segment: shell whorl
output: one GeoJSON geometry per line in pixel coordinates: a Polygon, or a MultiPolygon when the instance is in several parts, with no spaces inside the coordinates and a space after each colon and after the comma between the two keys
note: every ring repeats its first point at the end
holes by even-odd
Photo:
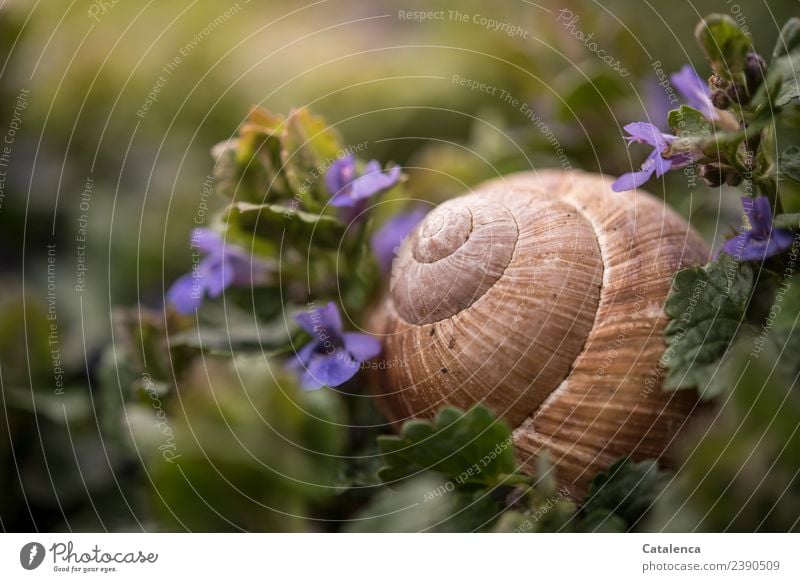
{"type": "Polygon", "coordinates": [[[659,456],[693,407],[693,397],[663,394],[659,389],[659,360],[664,348],[661,334],[666,321],[661,309],[675,271],[683,265],[703,262],[708,254],[705,245],[681,218],[647,193],[613,193],[604,178],[590,174],[553,172],[517,174],[482,185],[471,194],[448,201],[433,210],[402,245],[394,264],[390,292],[369,323],[372,331],[383,338],[385,359],[400,363],[373,374],[373,392],[391,421],[398,424],[414,416],[432,416],[441,405],[450,404],[466,408],[481,401],[515,426],[514,439],[523,464],[532,464],[536,453],[548,448],[565,485],[580,492],[594,472],[622,455],[659,456]]]}
{"type": "Polygon", "coordinates": [[[404,245],[394,266],[391,293],[398,312],[406,321],[416,324],[426,324],[447,319],[468,308],[491,288],[503,274],[513,255],[519,236],[517,224],[511,211],[507,207],[490,204],[478,197],[468,197],[457,201],[446,202],[431,212],[404,245]]]}

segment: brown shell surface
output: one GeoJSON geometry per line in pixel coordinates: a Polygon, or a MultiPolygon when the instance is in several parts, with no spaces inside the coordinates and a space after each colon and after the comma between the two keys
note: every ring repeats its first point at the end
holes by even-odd
{"type": "Polygon", "coordinates": [[[370,384],[379,406],[396,426],[413,417],[430,417],[445,404],[466,408],[482,402],[514,426],[514,441],[524,470],[533,471],[537,454],[548,449],[560,482],[577,495],[583,492],[594,474],[622,456],[662,457],[697,404],[694,393],[667,393],[659,390],[664,370],[658,365],[665,348],[662,335],[667,320],[662,310],[675,271],[684,266],[704,263],[709,255],[706,245],[681,217],[646,192],[613,193],[608,178],[580,172],[545,171],[516,174],[482,184],[471,193],[446,202],[432,211],[402,246],[394,263],[389,294],[370,319],[369,328],[383,340],[383,359],[394,364],[372,372],[370,384]]]}

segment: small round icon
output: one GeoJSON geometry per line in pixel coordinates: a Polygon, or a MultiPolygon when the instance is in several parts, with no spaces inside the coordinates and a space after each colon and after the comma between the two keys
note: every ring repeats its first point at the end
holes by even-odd
{"type": "Polygon", "coordinates": [[[32,570],[41,565],[45,557],[45,549],[43,545],[37,542],[29,542],[23,546],[20,552],[20,562],[23,568],[27,570],[32,570]]]}

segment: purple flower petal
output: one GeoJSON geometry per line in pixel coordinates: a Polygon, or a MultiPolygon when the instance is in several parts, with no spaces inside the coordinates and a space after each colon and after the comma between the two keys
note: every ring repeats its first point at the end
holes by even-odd
{"type": "Polygon", "coordinates": [[[427,211],[424,207],[419,207],[409,212],[396,215],[389,220],[371,236],[371,247],[381,271],[385,274],[389,272],[397,250],[404,240],[424,217],[427,211]]]}
{"type": "Polygon", "coordinates": [[[649,118],[655,121],[659,128],[668,128],[666,121],[668,117],[669,111],[673,109],[673,103],[668,96],[654,75],[650,75],[645,81],[645,94],[646,110],[649,118]]]}
{"type": "Polygon", "coordinates": [[[192,272],[182,276],[173,283],[167,293],[167,302],[175,307],[178,312],[184,315],[188,315],[194,313],[201,304],[203,299],[204,289],[200,280],[195,277],[192,272]]]}
{"type": "Polygon", "coordinates": [[[356,201],[368,198],[382,191],[389,189],[397,183],[400,177],[400,166],[394,166],[386,173],[381,172],[376,161],[373,169],[366,172],[354,181],[351,195],[352,199],[356,201]]]}
{"type": "Polygon", "coordinates": [[[652,124],[643,122],[634,122],[624,126],[624,128],[629,134],[628,140],[650,145],[662,151],[675,137],[661,132],[658,127],[652,124]]]}
{"type": "Polygon", "coordinates": [[[337,306],[334,302],[330,302],[324,307],[318,310],[321,318],[321,323],[324,328],[338,335],[341,334],[343,327],[341,316],[337,306]]]}
{"type": "Polygon", "coordinates": [[[295,359],[291,361],[295,369],[306,367],[310,362],[314,353],[318,346],[316,342],[311,342],[307,344],[296,353],[295,359]]]}
{"type": "Polygon", "coordinates": [[[295,315],[294,318],[295,320],[302,329],[310,334],[315,335],[315,316],[312,316],[312,313],[316,314],[316,309],[313,313],[306,312],[302,312],[295,315]]]}
{"type": "Polygon", "coordinates": [[[710,96],[710,90],[707,84],[697,73],[692,66],[687,64],[682,67],[679,72],[673,73],[670,77],[673,84],[684,97],[689,105],[699,111],[705,116],[710,119],[716,119],[718,114],[712,103],[710,96]]]}
{"type": "Polygon", "coordinates": [[[249,257],[239,257],[235,255],[228,256],[226,253],[226,260],[231,265],[233,276],[230,286],[241,287],[253,286],[267,281],[270,270],[269,266],[265,262],[249,257]]]}
{"type": "Polygon", "coordinates": [[[333,338],[338,340],[342,332],[343,326],[340,314],[338,308],[334,302],[329,302],[326,306],[297,314],[294,318],[300,326],[311,335],[317,336],[323,331],[333,338]]]}
{"type": "Polygon", "coordinates": [[[307,390],[314,390],[326,386],[339,386],[354,376],[360,368],[360,363],[355,361],[342,351],[338,351],[333,354],[316,354],[312,356],[301,378],[301,386],[307,390]]]}
{"type": "Polygon", "coordinates": [[[652,166],[655,171],[656,177],[661,177],[672,168],[672,159],[666,159],[661,156],[661,152],[659,150],[655,149],[645,161],[642,166],[642,170],[647,170],[652,166]]]}
{"type": "Polygon", "coordinates": [[[326,174],[326,186],[332,195],[331,205],[337,207],[355,207],[359,202],[368,198],[395,185],[400,180],[401,170],[399,166],[395,166],[386,172],[382,171],[379,163],[374,160],[368,162],[361,176],[356,176],[354,156],[350,156],[334,163],[326,174]]]}
{"type": "Polygon", "coordinates": [[[197,248],[206,254],[211,254],[221,252],[225,244],[223,238],[216,232],[210,229],[204,228],[197,228],[192,231],[190,241],[193,248],[197,248]]]}
{"type": "Polygon", "coordinates": [[[747,197],[741,197],[744,212],[747,217],[752,229],[765,233],[769,232],[772,226],[772,215],[771,206],[769,200],[765,195],[754,199],[747,197]]]}
{"type": "Polygon", "coordinates": [[[662,153],[677,136],[662,133],[657,127],[649,123],[639,122],[633,122],[623,127],[630,135],[626,140],[643,143],[653,146],[653,150],[643,163],[639,171],[626,174],[617,179],[612,185],[612,190],[619,192],[630,190],[637,188],[649,180],[654,172],[658,178],[668,171],[682,167],[692,162],[691,156],[682,154],[669,158],[663,158],[662,153]]]}
{"type": "Polygon", "coordinates": [[[746,197],[741,198],[745,215],[747,216],[751,229],[736,236],[729,240],[723,245],[722,250],[727,253],[742,260],[752,261],[763,260],[786,250],[793,244],[796,235],[790,230],[773,228],[771,207],[768,197],[764,196],[753,199],[746,197]]]}
{"type": "Polygon", "coordinates": [[[792,241],[793,237],[789,238],[788,243],[784,246],[773,236],[761,237],[763,236],[747,236],[751,233],[736,236],[744,236],[745,243],[738,258],[747,261],[761,261],[781,252],[790,246],[792,241]]]}
{"type": "Polygon", "coordinates": [[[234,268],[230,261],[220,259],[218,255],[211,255],[202,261],[199,269],[201,276],[203,285],[207,290],[209,297],[214,298],[219,297],[226,288],[230,286],[234,278],[234,268]]]}
{"type": "Polygon", "coordinates": [[[645,169],[638,171],[625,174],[621,176],[613,183],[611,187],[613,191],[618,192],[633,190],[639,187],[648,181],[656,169],[652,165],[649,169],[645,169]]]}
{"type": "Polygon", "coordinates": [[[343,192],[351,183],[356,176],[355,161],[355,157],[351,154],[334,162],[326,173],[325,178],[326,187],[331,195],[335,196],[343,192]]]}
{"type": "Polygon", "coordinates": [[[301,377],[307,369],[307,368],[310,363],[315,351],[318,347],[316,342],[310,342],[304,346],[298,351],[296,351],[295,355],[286,362],[285,368],[301,377]]]}
{"type": "Polygon", "coordinates": [[[794,232],[786,229],[772,229],[771,246],[768,250],[768,256],[771,256],[780,252],[782,252],[790,248],[794,242],[796,237],[794,232]]]}
{"type": "Polygon", "coordinates": [[[741,258],[742,254],[746,248],[749,238],[748,233],[742,233],[730,239],[724,243],[723,248],[724,252],[736,258],[741,258]]]}
{"type": "Polygon", "coordinates": [[[167,295],[167,301],[176,306],[179,312],[186,314],[191,313],[199,307],[205,295],[214,298],[220,296],[224,290],[230,286],[250,286],[265,282],[268,278],[270,267],[266,262],[255,258],[243,249],[234,245],[228,245],[220,234],[210,229],[198,228],[191,232],[191,246],[206,255],[197,266],[197,272],[182,277],[174,283],[167,295]],[[187,293],[188,285],[187,281],[192,281],[192,293],[187,293]]]}
{"type": "Polygon", "coordinates": [[[377,356],[381,351],[381,343],[375,338],[366,334],[353,332],[344,332],[342,337],[345,350],[358,362],[363,362],[371,359],[377,356]]]}

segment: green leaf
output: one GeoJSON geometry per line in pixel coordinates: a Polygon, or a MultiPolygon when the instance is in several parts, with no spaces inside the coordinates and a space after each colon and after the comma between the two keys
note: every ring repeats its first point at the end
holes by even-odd
{"type": "Polygon", "coordinates": [[[715,137],[721,137],[723,133],[715,132],[713,126],[699,111],[691,107],[684,105],[678,109],[669,111],[668,123],[678,137],[670,145],[670,152],[674,154],[701,151],[711,148],[715,137]]]}
{"type": "Polygon", "coordinates": [[[606,471],[598,474],[593,480],[583,503],[582,512],[585,516],[580,524],[582,531],[628,531],[640,527],[668,480],[669,474],[659,470],[656,460],[649,460],[636,463],[628,459],[623,459],[618,461],[606,471]]]}
{"type": "Polygon", "coordinates": [[[701,112],[689,106],[683,105],[678,109],[670,111],[668,117],[668,123],[678,137],[688,137],[703,138],[713,134],[713,126],[711,122],[705,118],[701,112]]]}
{"type": "Polygon", "coordinates": [[[291,350],[291,332],[295,330],[293,325],[291,330],[283,320],[270,326],[238,325],[232,325],[222,329],[210,326],[193,327],[170,337],[169,343],[172,348],[181,346],[204,351],[209,355],[232,355],[250,352],[255,352],[270,358],[291,350]]]}
{"type": "Polygon", "coordinates": [[[215,161],[214,172],[217,193],[229,198],[252,202],[262,202],[268,197],[273,200],[289,197],[291,194],[282,171],[280,133],[286,122],[282,116],[273,114],[264,109],[255,107],[251,111],[237,138],[218,144],[211,150],[215,161]]]}
{"type": "Polygon", "coordinates": [[[277,255],[278,248],[292,242],[299,248],[304,248],[310,245],[336,247],[343,237],[345,230],[344,225],[336,218],[330,215],[307,212],[294,207],[276,204],[253,204],[240,201],[229,206],[223,220],[236,231],[253,236],[256,244],[267,248],[272,256],[277,255]]]}
{"type": "Polygon", "coordinates": [[[793,145],[786,148],[781,154],[779,158],[779,173],[781,177],[788,178],[796,182],[800,182],[800,147],[793,145]]]}
{"type": "Polygon", "coordinates": [[[776,84],[777,89],[772,102],[773,106],[782,107],[800,96],[800,86],[798,82],[798,70],[800,66],[800,19],[795,17],[790,19],[784,26],[776,43],[771,64],[769,68],[769,79],[776,84]]]}
{"type": "Polygon", "coordinates": [[[326,123],[323,118],[313,115],[305,108],[292,110],[284,127],[281,139],[281,156],[286,176],[292,190],[307,208],[316,208],[319,202],[326,200],[329,195],[325,188],[323,177],[333,160],[340,156],[344,150],[338,133],[326,123]]]}
{"type": "Polygon", "coordinates": [[[783,214],[776,216],[773,222],[773,226],[777,228],[790,229],[796,229],[800,228],[800,213],[793,213],[789,214],[783,214]]]}
{"type": "Polygon", "coordinates": [[[85,392],[77,387],[66,387],[62,394],[55,394],[51,392],[37,391],[14,386],[6,386],[4,390],[5,406],[9,408],[15,408],[45,417],[55,423],[66,425],[72,422],[83,420],[90,417],[90,402],[85,392]]]}
{"type": "Polygon", "coordinates": [[[439,473],[449,479],[447,486],[450,490],[463,485],[491,486],[516,483],[506,479],[517,470],[511,436],[511,429],[504,421],[494,419],[488,409],[478,405],[466,412],[450,407],[442,407],[433,422],[425,420],[411,420],[404,425],[400,436],[382,436],[377,439],[385,465],[379,471],[379,476],[383,482],[392,483],[428,471],[439,473]]]}
{"type": "Polygon", "coordinates": [[[741,29],[733,18],[727,15],[713,14],[704,18],[697,26],[695,30],[695,37],[708,58],[712,68],[717,75],[726,80],[738,81],[742,80],[747,54],[751,47],[751,39],[741,29]]]}
{"type": "Polygon", "coordinates": [[[776,59],[789,54],[800,48],[800,18],[792,17],[784,25],[777,40],[771,58],[776,59]]]}
{"type": "Polygon", "coordinates": [[[787,55],[774,60],[770,66],[769,78],[780,82],[779,88],[776,92],[773,101],[774,107],[783,107],[800,96],[800,86],[798,83],[798,77],[800,77],[800,59],[797,51],[792,55],[787,55]]]}
{"type": "Polygon", "coordinates": [[[718,260],[711,262],[705,267],[693,267],[679,271],[674,277],[673,286],[664,308],[670,320],[665,330],[665,340],[668,347],[661,361],[667,370],[663,390],[675,390],[697,387],[703,399],[713,398],[722,387],[717,383],[710,383],[722,357],[743,325],[748,302],[754,286],[754,275],[752,266],[744,262],[739,262],[724,252],[718,260]]]}

